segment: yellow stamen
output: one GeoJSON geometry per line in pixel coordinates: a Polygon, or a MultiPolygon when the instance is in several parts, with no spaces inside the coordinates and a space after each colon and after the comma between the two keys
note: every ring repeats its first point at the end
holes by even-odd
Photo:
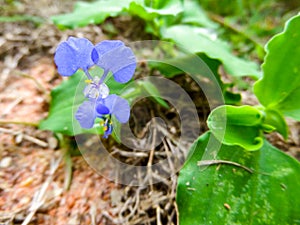
{"type": "Polygon", "coordinates": [[[88,79],[89,80],[85,80],[85,83],[90,84],[92,83],[92,80],[88,79]]]}

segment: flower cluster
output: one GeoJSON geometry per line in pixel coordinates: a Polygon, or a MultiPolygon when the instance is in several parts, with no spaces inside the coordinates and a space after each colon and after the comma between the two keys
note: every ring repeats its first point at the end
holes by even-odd
{"type": "Polygon", "coordinates": [[[104,81],[110,71],[117,82],[124,83],[128,82],[132,77],[136,68],[136,59],[131,49],[125,46],[123,42],[116,40],[106,40],[94,45],[87,38],[81,38],[69,37],[67,41],[60,43],[56,51],[54,59],[59,74],[63,76],[72,76],[78,69],[82,69],[88,78],[86,81],[87,85],[85,88],[83,93],[86,99],[79,107],[75,115],[75,117],[82,128],[88,129],[93,127],[97,117],[101,119],[100,125],[102,126],[104,133],[104,137],[108,137],[113,131],[113,127],[111,117],[113,116],[121,123],[125,123],[128,121],[130,114],[130,108],[128,102],[124,99],[114,94],[109,94],[110,90],[104,81]],[[103,73],[101,77],[96,76],[92,77],[89,72],[89,68],[96,65],[103,69],[103,73]]]}

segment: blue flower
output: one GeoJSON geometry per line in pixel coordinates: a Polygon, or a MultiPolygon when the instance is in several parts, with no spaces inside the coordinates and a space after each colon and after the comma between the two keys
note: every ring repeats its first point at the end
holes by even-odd
{"type": "Polygon", "coordinates": [[[85,73],[88,79],[86,80],[87,84],[83,92],[85,97],[87,98],[79,107],[75,115],[75,117],[82,128],[89,129],[94,126],[96,118],[100,118],[100,124],[103,130],[104,136],[106,139],[113,131],[112,117],[114,117],[121,123],[125,123],[129,120],[130,112],[130,106],[126,100],[114,94],[109,95],[109,87],[103,82],[107,76],[111,71],[114,78],[117,82],[124,83],[128,82],[132,77],[136,68],[136,59],[131,49],[122,42],[117,40],[108,40],[100,42],[94,46],[88,39],[71,37],[66,41],[62,42],[57,48],[54,59],[59,74],[63,76],[72,76],[77,70],[82,69],[85,73]],[[96,76],[92,77],[89,73],[89,68],[96,65],[101,67],[104,71],[101,77],[96,76]]]}
{"type": "Polygon", "coordinates": [[[89,129],[93,127],[96,117],[101,118],[104,123],[102,124],[104,131],[104,137],[107,137],[113,131],[113,126],[111,120],[112,115],[121,123],[125,123],[129,120],[130,112],[130,106],[126,100],[114,94],[106,96],[106,98],[90,99],[83,102],[79,107],[75,115],[75,117],[79,123],[82,128],[89,129]]]}
{"type": "Polygon", "coordinates": [[[99,43],[94,46],[88,39],[84,38],[79,38],[71,37],[66,41],[62,42],[57,48],[54,59],[56,66],[57,64],[58,73],[64,76],[70,76],[74,74],[78,69],[82,69],[90,80],[92,78],[88,72],[89,68],[95,65],[97,65],[103,69],[104,73],[101,78],[100,82],[103,82],[108,73],[112,72],[114,78],[117,82],[124,83],[128,82],[132,77],[136,68],[136,59],[131,49],[125,45],[122,41],[116,40],[109,40],[103,41],[99,43]]]}

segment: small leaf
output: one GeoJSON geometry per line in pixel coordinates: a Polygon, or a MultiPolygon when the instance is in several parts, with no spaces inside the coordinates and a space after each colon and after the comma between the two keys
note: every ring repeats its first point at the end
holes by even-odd
{"type": "Polygon", "coordinates": [[[278,225],[299,224],[300,218],[300,198],[296,197],[300,195],[300,165],[298,161],[279,150],[266,141],[264,141],[263,145],[259,151],[249,152],[238,146],[230,146],[215,144],[218,148],[208,143],[217,143],[217,140],[209,133],[205,133],[195,142],[191,148],[190,156],[181,170],[178,180],[177,193],[176,199],[179,210],[179,219],[180,225],[217,224],[259,224],[278,225]],[[207,152],[215,152],[217,158],[201,161],[207,152]],[[227,163],[219,163],[223,161],[227,163]]]}
{"type": "Polygon", "coordinates": [[[258,150],[262,146],[263,142],[263,124],[264,116],[261,111],[251,106],[242,106],[238,107],[234,106],[225,105],[216,108],[212,111],[207,120],[208,127],[218,140],[223,143],[229,145],[237,145],[242,147],[250,151],[258,150]]]}
{"type": "Polygon", "coordinates": [[[285,115],[300,121],[300,60],[300,47],[299,43],[300,39],[300,14],[290,19],[286,24],[284,31],[271,39],[266,46],[267,55],[266,55],[264,64],[262,65],[263,73],[263,78],[255,83],[254,88],[254,92],[262,105],[269,109],[273,109],[280,112],[285,115]]]}
{"type": "Polygon", "coordinates": [[[142,87],[142,91],[146,91],[149,95],[151,97],[158,103],[164,107],[166,108],[170,108],[169,107],[168,103],[161,98],[161,95],[155,85],[146,79],[144,80],[140,80],[138,84],[142,87]]]}

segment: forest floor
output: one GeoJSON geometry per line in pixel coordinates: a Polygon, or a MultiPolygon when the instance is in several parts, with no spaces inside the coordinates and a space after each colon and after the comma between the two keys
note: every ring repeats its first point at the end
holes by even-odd
{"type": "MultiPolygon", "coordinates": [[[[78,155],[72,156],[72,178],[69,188],[67,182],[71,172],[66,169],[65,151],[61,149],[55,135],[48,131],[42,131],[37,128],[38,122],[47,117],[51,89],[59,84],[63,79],[57,74],[53,59],[53,55],[57,45],[71,35],[88,38],[94,43],[111,38],[101,26],[89,26],[72,30],[61,31],[47,21],[38,26],[30,21],[2,23],[0,29],[0,152],[0,224],[53,224],[57,225],[98,224],[176,224],[177,210],[175,199],[176,183],[176,170],[173,177],[164,180],[160,183],[141,188],[117,184],[96,173],[86,162],[82,156],[78,155]]],[[[30,7],[30,1],[23,0],[19,7],[11,9],[7,6],[6,12],[17,13],[25,12],[30,15],[35,15],[46,19],[55,14],[70,10],[72,6],[71,1],[65,1],[63,11],[61,6],[46,0],[39,1],[38,6],[30,7]]],[[[300,160],[300,140],[299,136],[300,128],[299,124],[290,120],[290,137],[286,142],[279,135],[273,134],[268,137],[274,145],[300,160]]],[[[113,38],[130,41],[146,38],[143,30],[135,29],[140,23],[127,18],[119,19],[106,22],[113,23],[119,34],[113,38]]],[[[244,103],[251,104],[253,96],[246,90],[243,94],[244,103]]],[[[150,156],[146,155],[144,161],[148,161],[150,156]]]]}

